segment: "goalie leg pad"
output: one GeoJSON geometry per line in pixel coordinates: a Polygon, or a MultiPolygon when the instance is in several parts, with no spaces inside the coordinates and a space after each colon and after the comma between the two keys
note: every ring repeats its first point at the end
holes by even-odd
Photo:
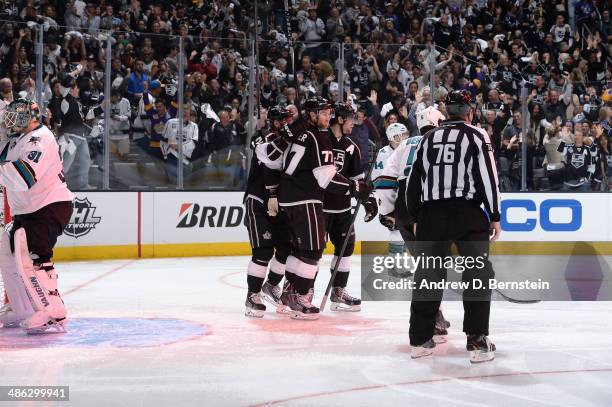
{"type": "Polygon", "coordinates": [[[23,280],[26,291],[30,299],[34,314],[22,321],[21,326],[28,332],[43,332],[50,328],[60,328],[59,331],[63,331],[66,315],[66,309],[57,289],[57,275],[51,263],[40,264],[36,265],[32,262],[28,248],[25,230],[21,228],[14,233],[15,262],[23,280]]]}
{"type": "Polygon", "coordinates": [[[6,293],[9,300],[9,304],[3,308],[0,314],[0,323],[5,327],[14,327],[18,326],[19,322],[33,315],[35,311],[33,307],[21,273],[18,269],[15,258],[11,250],[10,234],[6,231],[2,231],[0,238],[0,271],[5,288],[6,293]]]}

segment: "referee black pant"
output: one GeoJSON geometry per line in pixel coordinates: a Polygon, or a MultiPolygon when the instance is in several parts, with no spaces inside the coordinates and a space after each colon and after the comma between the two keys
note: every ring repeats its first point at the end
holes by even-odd
{"type": "MultiPolygon", "coordinates": [[[[464,312],[463,331],[467,334],[483,334],[488,335],[491,291],[488,287],[490,278],[494,277],[492,266],[488,259],[489,249],[489,222],[482,209],[475,202],[457,198],[424,203],[418,215],[416,237],[416,255],[422,256],[422,260],[449,256],[452,241],[456,244],[459,256],[476,260],[462,272],[462,281],[469,283],[469,288],[463,291],[463,302],[464,312]],[[482,286],[472,284],[477,280],[481,281],[482,286]],[[477,258],[481,259],[481,263],[477,263],[477,258]]],[[[415,274],[415,288],[412,299],[409,335],[411,345],[416,346],[421,345],[432,338],[435,324],[435,318],[441,302],[443,293],[442,289],[421,288],[424,280],[428,283],[446,281],[447,270],[433,260],[427,267],[418,267],[415,274]]]]}

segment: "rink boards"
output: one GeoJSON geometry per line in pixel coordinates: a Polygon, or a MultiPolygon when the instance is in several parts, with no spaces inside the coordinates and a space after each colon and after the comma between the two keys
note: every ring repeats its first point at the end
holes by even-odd
{"type": "MultiPolygon", "coordinates": [[[[71,222],[59,240],[56,250],[56,260],[76,259],[240,255],[250,254],[247,231],[244,225],[245,211],[242,201],[243,192],[201,192],[170,191],[166,192],[94,192],[78,193],[71,222]]],[[[505,243],[498,247],[503,253],[554,254],[579,240],[592,242],[601,253],[612,254],[612,229],[610,225],[612,198],[611,194],[587,193],[580,194],[511,193],[502,195],[502,239],[505,243]]],[[[366,224],[360,214],[356,226],[357,240],[387,241],[390,233],[376,220],[366,224]]]]}

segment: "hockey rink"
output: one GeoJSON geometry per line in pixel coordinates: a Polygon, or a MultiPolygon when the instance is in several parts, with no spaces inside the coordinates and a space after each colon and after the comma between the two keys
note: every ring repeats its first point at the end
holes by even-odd
{"type": "MultiPolygon", "coordinates": [[[[328,308],[318,321],[295,321],[269,310],[262,320],[243,317],[248,257],[220,257],[79,262],[58,263],[59,285],[69,311],[68,334],[27,336],[19,330],[0,330],[0,374],[2,385],[70,385],[70,403],[31,402],[5,405],[137,406],[396,406],[605,406],[612,400],[612,302],[548,302],[526,305],[497,301],[492,303],[491,338],[497,347],[495,362],[471,366],[465,350],[465,336],[461,331],[462,307],[460,302],[446,302],[443,313],[452,324],[447,343],[437,347],[433,357],[411,361],[408,337],[409,302],[366,302],[359,313],[331,313],[328,308]]],[[[318,305],[328,279],[330,256],[324,256],[313,302],[318,305]]],[[[349,278],[349,292],[359,296],[359,271],[349,278]]]]}

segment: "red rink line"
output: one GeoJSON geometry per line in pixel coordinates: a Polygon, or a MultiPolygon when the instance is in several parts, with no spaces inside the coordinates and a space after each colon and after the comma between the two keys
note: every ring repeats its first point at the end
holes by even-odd
{"type": "Polygon", "coordinates": [[[519,372],[472,376],[449,377],[434,379],[428,379],[413,381],[408,381],[389,384],[381,384],[351,388],[342,390],[338,390],[314,393],[254,404],[248,407],[261,407],[281,404],[293,401],[301,400],[319,397],[330,396],[353,392],[373,390],[387,388],[394,386],[401,386],[447,382],[457,380],[468,380],[494,378],[522,376],[531,376],[557,374],[580,373],[612,372],[612,368],[600,369],[561,370],[553,371],[519,372]]]}
{"type": "Polygon", "coordinates": [[[243,290],[247,287],[228,282],[226,279],[229,277],[240,274],[244,274],[246,277],[246,271],[239,271],[237,272],[233,272],[220,276],[218,279],[220,282],[231,287],[240,289],[243,290]]]}
{"type": "Polygon", "coordinates": [[[128,266],[137,261],[137,259],[134,259],[116,267],[92,279],[80,284],[73,288],[63,292],[61,296],[66,296],[91,284],[107,276],[128,266]]]}

